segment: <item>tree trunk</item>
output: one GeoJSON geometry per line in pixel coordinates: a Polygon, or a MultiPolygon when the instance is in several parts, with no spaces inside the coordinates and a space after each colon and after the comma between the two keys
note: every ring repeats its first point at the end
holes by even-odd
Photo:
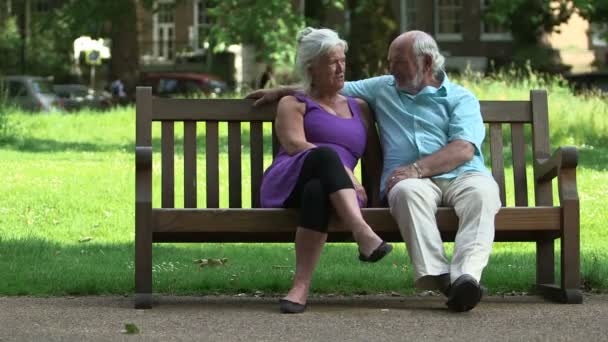
{"type": "Polygon", "coordinates": [[[110,70],[111,80],[121,79],[125,87],[125,90],[131,99],[134,95],[135,87],[137,84],[139,76],[139,53],[136,2],[138,0],[120,0],[126,2],[124,5],[124,12],[112,20],[110,36],[111,40],[111,59],[110,70]]]}

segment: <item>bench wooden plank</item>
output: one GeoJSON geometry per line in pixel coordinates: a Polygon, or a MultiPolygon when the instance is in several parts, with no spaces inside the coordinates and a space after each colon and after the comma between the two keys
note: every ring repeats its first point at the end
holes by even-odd
{"type": "MultiPolygon", "coordinates": [[[[533,124],[532,128],[533,132],[533,156],[534,160],[545,159],[550,157],[549,131],[548,124],[548,112],[546,92],[532,91],[531,95],[533,118],[533,124]]],[[[535,193],[536,205],[542,205],[549,206],[553,205],[552,188],[551,182],[539,183],[535,181],[535,193]]]]}
{"type": "Polygon", "coordinates": [[[197,208],[197,149],[196,136],[196,121],[185,121],[184,124],[184,196],[184,207],[189,208],[197,208]]]}
{"type": "Polygon", "coordinates": [[[261,121],[273,121],[276,114],[276,104],[272,104],[259,107],[252,107],[254,100],[234,99],[186,99],[164,98],[154,98],[153,103],[153,110],[151,114],[152,121],[186,121],[190,120],[201,121],[246,121],[250,120],[261,121]]]}
{"type": "MultiPolygon", "coordinates": [[[[297,211],[292,209],[179,209],[159,209],[153,209],[152,220],[152,228],[154,232],[242,232],[246,233],[279,231],[290,232],[295,231],[297,220],[297,211]]],[[[515,207],[508,207],[500,210],[496,217],[496,231],[508,230],[513,231],[551,231],[558,232],[560,228],[561,209],[553,207],[537,207],[533,208],[515,207]]],[[[398,231],[397,226],[388,208],[365,208],[363,212],[363,216],[376,232],[392,231],[398,231]]],[[[452,208],[439,208],[437,215],[438,225],[441,231],[456,231],[458,224],[457,217],[452,208]]],[[[329,231],[349,231],[332,221],[329,231]]]]}
{"type": "Polygon", "coordinates": [[[506,206],[505,180],[504,169],[503,137],[502,130],[502,125],[499,123],[490,123],[490,146],[491,156],[492,174],[499,187],[500,195],[500,199],[503,207],[506,206]]]}
{"type": "Polygon", "coordinates": [[[161,177],[162,188],[161,205],[164,208],[173,208],[175,195],[174,194],[174,122],[162,122],[161,135],[161,162],[162,166],[161,177]]]}
{"type": "Polygon", "coordinates": [[[260,198],[259,196],[263,173],[264,169],[263,164],[264,157],[263,152],[263,122],[257,121],[250,122],[250,157],[251,179],[251,206],[254,208],[260,208],[260,198]]]}
{"type": "Polygon", "coordinates": [[[512,160],[513,164],[514,189],[515,205],[518,206],[528,206],[527,176],[526,171],[526,151],[524,129],[524,125],[520,123],[515,123],[511,125],[512,160]]]}
{"type": "Polygon", "coordinates": [[[489,123],[528,123],[532,121],[530,102],[528,101],[481,101],[480,106],[484,122],[489,123]]]}
{"type": "Polygon", "coordinates": [[[273,159],[278,154],[280,146],[280,143],[276,134],[276,131],[273,123],[272,130],[272,151],[273,159]]]}
{"type": "MultiPolygon", "coordinates": [[[[208,121],[273,121],[276,114],[276,103],[253,108],[253,100],[233,99],[188,99],[154,98],[153,109],[151,116],[152,121],[184,121],[189,120],[208,121]]],[[[480,101],[482,115],[485,122],[490,123],[498,122],[507,123],[515,122],[528,123],[532,121],[530,102],[526,101],[480,101]]]]}
{"type": "Polygon", "coordinates": [[[218,135],[218,121],[208,121],[206,124],[206,196],[207,208],[219,208],[219,158],[218,135]]]}
{"type": "Polygon", "coordinates": [[[241,164],[241,122],[228,122],[228,147],[229,169],[229,208],[241,208],[242,204],[242,180],[241,173],[242,175],[241,164]]]}

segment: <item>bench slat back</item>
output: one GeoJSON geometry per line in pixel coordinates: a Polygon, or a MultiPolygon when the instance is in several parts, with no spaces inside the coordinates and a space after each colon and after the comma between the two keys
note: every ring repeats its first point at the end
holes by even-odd
{"type": "Polygon", "coordinates": [[[161,156],[162,172],[161,176],[162,188],[162,197],[161,204],[162,208],[174,208],[174,162],[175,139],[174,138],[174,123],[168,121],[161,124],[161,156]]]}
{"type": "MultiPolygon", "coordinates": [[[[149,106],[140,106],[148,109],[149,113],[137,113],[137,146],[146,146],[141,138],[151,134],[151,121],[161,121],[161,167],[162,187],[161,208],[175,207],[175,137],[174,122],[184,122],[183,154],[184,162],[184,208],[202,207],[220,208],[220,193],[229,195],[226,202],[230,208],[259,207],[259,193],[264,167],[268,166],[270,155],[264,163],[264,155],[271,153],[274,158],[280,147],[274,129],[262,123],[274,121],[276,105],[252,107],[253,100],[197,99],[176,99],[154,98],[149,96],[149,106]],[[206,200],[206,205],[197,204],[198,182],[206,200]],[[204,122],[204,139],[197,136],[197,122],[204,122]],[[227,164],[219,158],[227,149],[228,154],[227,171],[222,168],[227,164]],[[205,181],[197,177],[199,169],[204,170],[205,181]],[[223,129],[222,122],[227,122],[227,140],[223,129]],[[227,182],[227,190],[219,186],[227,182]],[[206,157],[196,158],[202,152],[206,157]],[[248,194],[247,199],[241,196],[248,194]]],[[[528,206],[528,179],[526,171],[526,156],[527,152],[537,159],[549,156],[549,147],[546,96],[545,91],[531,91],[531,101],[481,101],[481,111],[488,128],[489,162],[493,176],[499,185],[501,201],[504,207],[507,203],[507,192],[513,192],[515,206],[528,206]],[[526,145],[526,132],[532,133],[531,147],[526,145]],[[512,165],[505,165],[505,155],[511,154],[512,165]],[[505,167],[512,167],[512,179],[505,171],[505,167]],[[512,190],[507,190],[507,183],[513,182],[512,190]]],[[[535,185],[534,193],[537,205],[552,205],[551,185],[541,187],[535,185]]],[[[363,183],[367,186],[380,180],[370,178],[363,169],[363,183]]],[[[365,162],[365,169],[382,167],[365,162]]],[[[379,206],[378,202],[370,206],[379,206]]]]}
{"type": "Polygon", "coordinates": [[[197,154],[196,125],[196,121],[189,120],[184,122],[184,140],[183,138],[184,147],[184,208],[197,208],[197,154]]]}
{"type": "Polygon", "coordinates": [[[219,208],[219,151],[218,140],[219,136],[218,131],[219,129],[217,121],[208,121],[206,124],[206,189],[206,200],[208,208],[219,208]]]}

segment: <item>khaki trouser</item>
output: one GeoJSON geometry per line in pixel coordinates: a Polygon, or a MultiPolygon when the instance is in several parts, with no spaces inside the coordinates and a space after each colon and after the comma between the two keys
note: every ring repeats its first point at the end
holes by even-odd
{"type": "Polygon", "coordinates": [[[391,212],[397,223],[405,242],[414,267],[416,286],[420,288],[440,288],[440,284],[433,284],[429,280],[442,278],[437,276],[449,273],[452,284],[461,274],[469,274],[479,281],[483,270],[487,264],[491,250],[495,232],[494,225],[495,216],[501,206],[498,186],[491,176],[480,173],[466,173],[452,180],[406,179],[396,184],[387,195],[391,212]],[[437,225],[435,215],[438,206],[453,206],[459,221],[459,225],[455,240],[454,251],[451,263],[447,259],[437,225]]]}

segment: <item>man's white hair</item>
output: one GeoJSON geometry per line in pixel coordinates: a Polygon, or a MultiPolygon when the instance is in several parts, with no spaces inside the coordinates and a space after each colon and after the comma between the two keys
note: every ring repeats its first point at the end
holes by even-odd
{"type": "Polygon", "coordinates": [[[439,72],[444,70],[445,57],[440,53],[437,44],[433,37],[426,33],[422,31],[411,31],[407,33],[412,35],[413,42],[412,46],[414,54],[417,58],[418,69],[422,67],[422,58],[425,54],[432,58],[432,66],[433,74],[437,74],[439,72]]]}
{"type": "Polygon", "coordinates": [[[307,27],[299,32],[297,38],[298,46],[296,56],[296,69],[302,78],[302,85],[306,91],[310,90],[312,79],[309,70],[310,66],[321,56],[328,53],[329,51],[337,46],[341,46],[346,53],[348,46],[346,41],[340,38],[335,31],[326,28],[318,29],[307,27]]]}

